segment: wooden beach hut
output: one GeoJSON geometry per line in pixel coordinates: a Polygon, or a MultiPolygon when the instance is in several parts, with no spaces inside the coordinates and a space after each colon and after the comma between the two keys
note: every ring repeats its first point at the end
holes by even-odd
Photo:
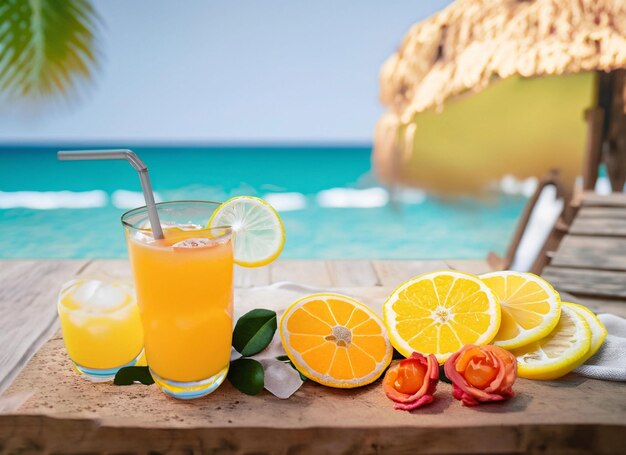
{"type": "Polygon", "coordinates": [[[565,208],[529,269],[539,273],[548,262],[550,250],[555,249],[572,222],[580,201],[573,200],[577,177],[583,175],[582,190],[594,190],[600,165],[604,165],[613,191],[622,192],[626,178],[626,3],[622,0],[457,0],[446,9],[411,28],[398,49],[383,65],[380,75],[381,102],[388,108],[376,126],[373,160],[377,175],[383,182],[421,187],[442,194],[481,192],[507,175],[520,179],[535,178],[541,179],[522,216],[505,258],[490,257],[491,266],[507,269],[513,262],[540,194],[546,186],[555,186],[565,208]]]}
{"type": "Polygon", "coordinates": [[[585,168],[585,189],[592,189],[600,162],[605,164],[614,190],[622,190],[626,177],[626,118],[624,114],[626,51],[626,3],[622,0],[457,0],[447,8],[411,28],[396,51],[383,65],[380,75],[380,97],[387,110],[377,124],[373,160],[378,177],[385,182],[417,186],[445,194],[482,191],[487,184],[508,175],[521,179],[543,176],[557,169],[567,199],[570,195],[576,178],[585,168]]]}

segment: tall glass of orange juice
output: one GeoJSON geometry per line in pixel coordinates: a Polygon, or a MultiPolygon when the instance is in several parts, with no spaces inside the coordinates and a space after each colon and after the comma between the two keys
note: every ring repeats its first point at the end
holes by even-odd
{"type": "Polygon", "coordinates": [[[207,227],[210,217],[219,204],[205,201],[176,201],[156,204],[163,229],[164,239],[155,239],[152,234],[146,207],[131,210],[121,217],[125,229],[130,260],[144,331],[144,347],[149,368],[155,381],[165,393],[177,398],[190,399],[206,395],[216,389],[224,380],[228,371],[232,340],[233,294],[233,250],[230,227],[207,227]]]}

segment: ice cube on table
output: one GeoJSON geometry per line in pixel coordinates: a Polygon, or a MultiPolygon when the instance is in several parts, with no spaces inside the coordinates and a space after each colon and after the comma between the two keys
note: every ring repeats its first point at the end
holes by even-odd
{"type": "Polygon", "coordinates": [[[298,371],[288,363],[273,359],[269,359],[261,361],[264,367],[264,388],[277,397],[283,399],[287,399],[301,387],[303,382],[298,371]]]}

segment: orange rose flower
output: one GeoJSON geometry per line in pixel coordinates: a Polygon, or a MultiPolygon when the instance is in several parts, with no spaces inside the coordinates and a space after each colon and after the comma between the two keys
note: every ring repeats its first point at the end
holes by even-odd
{"type": "Polygon", "coordinates": [[[389,368],[383,380],[383,388],[388,398],[396,402],[393,409],[406,410],[411,410],[432,402],[439,377],[439,366],[435,356],[431,354],[427,357],[415,352],[410,357],[389,368]]]}
{"type": "Polygon", "coordinates": [[[502,401],[514,396],[512,387],[517,375],[517,365],[515,356],[509,352],[497,346],[491,345],[480,346],[468,345],[452,355],[445,363],[444,370],[446,375],[453,385],[453,396],[467,406],[473,406],[483,402],[502,401]]]}

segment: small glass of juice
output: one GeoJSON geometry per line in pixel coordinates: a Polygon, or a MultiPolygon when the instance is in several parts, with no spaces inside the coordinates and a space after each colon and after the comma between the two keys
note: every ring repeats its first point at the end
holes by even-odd
{"type": "Polygon", "coordinates": [[[126,235],[130,261],[144,328],[146,357],[152,376],[163,392],[176,398],[191,399],[209,394],[223,382],[228,371],[232,343],[233,291],[233,250],[230,227],[207,227],[211,216],[219,204],[205,201],[176,201],[156,204],[164,238],[153,237],[146,206],[124,213],[122,220],[126,235]]]}
{"type": "Polygon", "coordinates": [[[120,368],[134,365],[143,355],[143,331],[139,311],[132,288],[125,283],[90,279],[77,279],[66,283],[60,292],[57,305],[65,345],[69,356],[76,370],[86,379],[96,382],[112,380],[120,368]]]}

